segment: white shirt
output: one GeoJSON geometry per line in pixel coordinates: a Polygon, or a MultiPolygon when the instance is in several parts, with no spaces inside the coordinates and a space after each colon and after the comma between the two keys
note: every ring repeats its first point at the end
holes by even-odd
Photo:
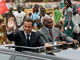
{"type": "Polygon", "coordinates": [[[23,20],[26,15],[26,13],[22,11],[20,12],[22,13],[18,13],[16,10],[15,12],[13,12],[14,17],[15,16],[18,27],[19,26],[22,24],[23,20]]]}
{"type": "Polygon", "coordinates": [[[26,38],[27,40],[27,35],[30,35],[29,37],[29,41],[30,40],[31,33],[27,34],[24,32],[26,38]]]}
{"type": "Polygon", "coordinates": [[[74,24],[79,24],[80,20],[79,22],[79,15],[77,14],[72,16],[72,20],[74,24]]]}

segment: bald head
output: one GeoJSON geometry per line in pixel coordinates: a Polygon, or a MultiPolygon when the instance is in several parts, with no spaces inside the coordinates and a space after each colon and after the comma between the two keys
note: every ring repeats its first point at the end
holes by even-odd
{"type": "Polygon", "coordinates": [[[51,17],[47,16],[46,15],[43,19],[43,22],[44,26],[48,28],[48,29],[52,29],[53,25],[53,21],[51,17]]]}
{"type": "Polygon", "coordinates": [[[44,16],[43,21],[43,23],[48,20],[51,19],[51,20],[53,19],[49,16],[44,16]]]}

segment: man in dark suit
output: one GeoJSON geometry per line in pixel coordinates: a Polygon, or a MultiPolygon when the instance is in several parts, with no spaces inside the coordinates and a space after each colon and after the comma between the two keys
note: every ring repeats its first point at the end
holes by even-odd
{"type": "MultiPolygon", "coordinates": [[[[40,33],[36,32],[34,32],[32,31],[33,27],[33,20],[28,18],[26,18],[23,24],[23,30],[17,30],[16,32],[12,32],[12,30],[15,24],[14,21],[14,17],[10,17],[8,20],[7,34],[7,36],[10,41],[14,41],[16,46],[22,46],[35,47],[39,47],[44,45],[44,42],[41,38],[40,33]]],[[[17,51],[21,51],[24,50],[20,48],[16,48],[17,51]]],[[[31,49],[23,49],[25,50],[29,50],[31,49]]]]}

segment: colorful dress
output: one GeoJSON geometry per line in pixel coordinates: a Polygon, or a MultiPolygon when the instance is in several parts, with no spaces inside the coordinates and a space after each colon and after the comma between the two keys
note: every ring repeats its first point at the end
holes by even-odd
{"type": "Polygon", "coordinates": [[[69,17],[68,13],[71,12],[72,12],[72,8],[70,7],[68,7],[65,11],[65,15],[64,28],[64,33],[71,37],[72,37],[72,34],[74,25],[72,21],[72,17],[71,15],[70,26],[71,26],[70,29],[65,29],[66,25],[67,27],[69,17]]]}

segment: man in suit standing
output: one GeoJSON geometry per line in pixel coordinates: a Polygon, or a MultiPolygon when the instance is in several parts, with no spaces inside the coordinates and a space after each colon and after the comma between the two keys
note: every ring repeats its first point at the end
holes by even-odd
{"type": "MultiPolygon", "coordinates": [[[[7,36],[10,41],[14,41],[16,46],[22,46],[35,47],[39,47],[44,45],[44,42],[41,38],[40,33],[36,32],[34,32],[32,31],[33,27],[34,23],[33,25],[33,20],[28,18],[26,18],[23,24],[23,29],[25,30],[17,30],[16,32],[12,32],[12,30],[15,24],[14,19],[14,17],[10,17],[8,20],[7,34],[7,36]]],[[[21,51],[24,50],[20,48],[16,48],[16,51],[21,51]]],[[[29,49],[23,49],[26,50],[31,50],[29,49]]]]}
{"type": "MultiPolygon", "coordinates": [[[[54,27],[53,29],[53,21],[51,17],[44,16],[46,17],[43,18],[43,22],[44,26],[42,28],[38,30],[40,32],[46,43],[46,44],[50,42],[53,42],[53,45],[58,44],[67,44],[69,42],[73,42],[71,43],[77,44],[79,42],[76,40],[74,40],[70,37],[61,32],[60,31],[59,29],[54,27]],[[59,39],[61,39],[62,37],[63,41],[59,39]]],[[[51,51],[51,53],[52,53],[52,52],[51,51]]]]}

